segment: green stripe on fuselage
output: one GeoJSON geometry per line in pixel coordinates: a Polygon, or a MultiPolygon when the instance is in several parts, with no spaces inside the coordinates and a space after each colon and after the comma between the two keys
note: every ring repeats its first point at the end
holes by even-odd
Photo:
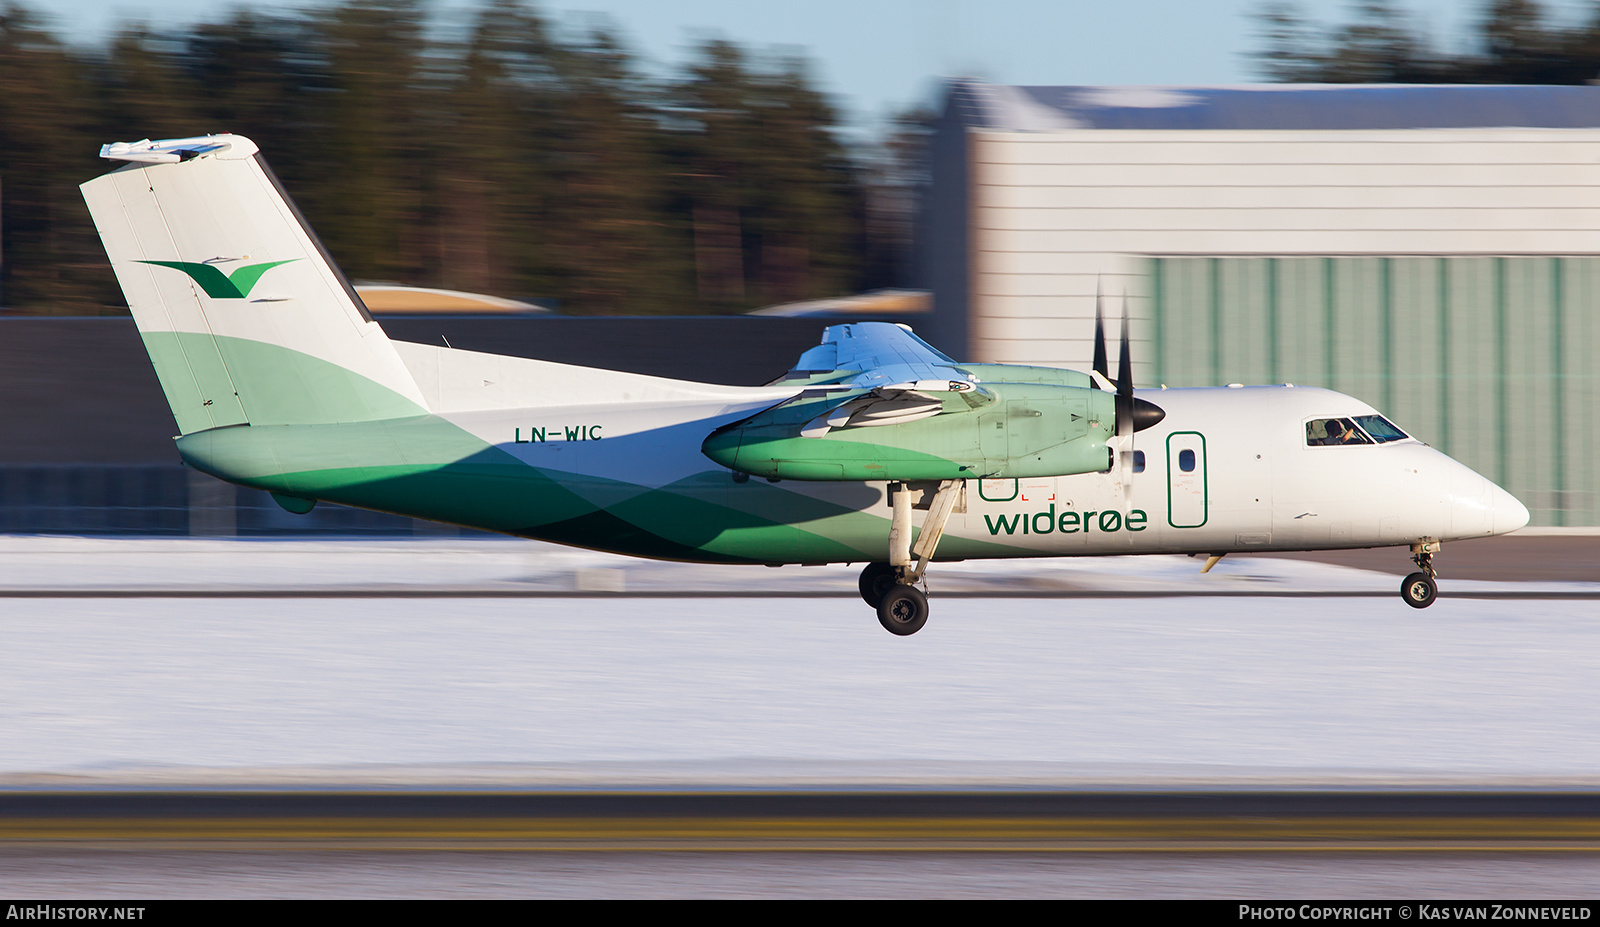
{"type": "MultiPolygon", "coordinates": [[[[708,470],[658,488],[531,466],[435,415],[351,424],[219,428],[183,437],[177,444],[186,461],[202,471],[254,488],[590,548],[661,559],[735,563],[824,562],[883,560],[887,555],[888,518],[863,511],[882,496],[870,486],[830,487],[830,492],[847,491],[836,502],[754,481],[735,484],[727,470],[708,470]]],[[[1016,548],[947,536],[940,553],[951,558],[1017,554],[1016,548]]]]}
{"type": "MultiPolygon", "coordinates": [[[[732,482],[726,471],[710,471],[658,490],[571,473],[547,473],[485,443],[442,418],[431,416],[353,424],[221,428],[183,437],[177,442],[184,459],[199,470],[254,488],[529,537],[647,557],[716,562],[771,562],[793,559],[867,559],[863,552],[839,540],[729,507],[725,500],[732,482]],[[623,500],[607,507],[590,502],[590,496],[623,500]]],[[[873,534],[886,540],[886,522],[837,506],[795,497],[804,517],[810,522],[852,516],[881,524],[873,534]]]]}
{"type": "MultiPolygon", "coordinates": [[[[177,440],[178,449],[188,464],[230,482],[298,498],[316,499],[509,534],[646,557],[707,562],[775,563],[885,560],[889,523],[880,487],[835,482],[818,496],[754,480],[735,482],[728,471],[713,467],[659,487],[533,466],[440,416],[422,413],[410,401],[350,371],[281,347],[236,339],[216,339],[245,370],[252,424],[198,430],[177,440]],[[318,424],[270,424],[271,418],[347,415],[348,421],[318,424]],[[395,410],[399,414],[373,419],[380,410],[395,410]]],[[[941,557],[1016,556],[1036,552],[948,535],[940,546],[941,557]]],[[[182,363],[182,350],[203,347],[202,336],[155,332],[144,337],[171,363],[182,363]]]]}

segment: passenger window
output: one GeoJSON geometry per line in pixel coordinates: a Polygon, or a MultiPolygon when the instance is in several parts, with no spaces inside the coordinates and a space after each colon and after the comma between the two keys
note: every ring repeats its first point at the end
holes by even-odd
{"type": "Polygon", "coordinates": [[[1144,471],[1146,466],[1145,452],[1140,450],[1135,450],[1133,453],[1132,468],[1133,472],[1138,473],[1144,471]]]}
{"type": "Polygon", "coordinates": [[[1306,445],[1311,446],[1340,446],[1374,443],[1348,418],[1314,420],[1306,423],[1306,445]]]}
{"type": "Polygon", "coordinates": [[[1195,472],[1196,460],[1195,452],[1191,449],[1183,449],[1178,456],[1178,462],[1180,471],[1187,473],[1195,472]]]}

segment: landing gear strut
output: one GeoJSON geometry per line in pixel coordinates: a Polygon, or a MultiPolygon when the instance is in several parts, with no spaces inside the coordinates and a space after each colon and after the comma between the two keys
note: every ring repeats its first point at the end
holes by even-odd
{"type": "Polygon", "coordinates": [[[888,485],[893,511],[889,541],[889,562],[872,562],[863,570],[858,583],[863,600],[877,610],[880,624],[892,633],[902,636],[913,634],[926,623],[929,611],[926,594],[917,588],[935,551],[963,483],[958,480],[942,481],[929,507],[928,513],[914,546],[912,540],[910,495],[904,483],[893,482],[888,485]]]}
{"type": "Polygon", "coordinates": [[[1441,546],[1439,541],[1426,539],[1411,545],[1412,559],[1420,570],[1407,576],[1403,581],[1401,587],[1401,594],[1405,603],[1415,608],[1425,608],[1431,605],[1437,597],[1436,572],[1432,564],[1433,555],[1439,551],[1441,546]]]}

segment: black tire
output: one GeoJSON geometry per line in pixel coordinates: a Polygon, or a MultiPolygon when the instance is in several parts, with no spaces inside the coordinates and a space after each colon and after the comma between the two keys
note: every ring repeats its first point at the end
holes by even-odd
{"type": "Polygon", "coordinates": [[[889,590],[899,582],[896,570],[890,564],[883,562],[872,562],[863,569],[858,582],[858,587],[862,598],[870,607],[877,608],[889,590]]]}
{"type": "Polygon", "coordinates": [[[880,624],[891,633],[901,636],[913,635],[924,626],[928,617],[929,609],[926,596],[917,588],[904,585],[895,585],[885,595],[877,608],[880,624]]]}
{"type": "Polygon", "coordinates": [[[1401,595],[1405,602],[1413,608],[1425,608],[1431,605],[1437,597],[1437,588],[1434,579],[1422,572],[1415,572],[1406,577],[1401,586],[1401,595]]]}

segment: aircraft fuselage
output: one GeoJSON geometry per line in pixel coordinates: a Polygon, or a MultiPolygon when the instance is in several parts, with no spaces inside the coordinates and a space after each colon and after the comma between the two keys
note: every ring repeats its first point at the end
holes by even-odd
{"type": "MultiPolygon", "coordinates": [[[[767,481],[721,468],[704,457],[700,444],[711,430],[770,405],[793,390],[706,387],[717,395],[690,402],[613,403],[449,413],[368,423],[219,429],[180,438],[179,449],[192,465],[226,479],[289,496],[321,499],[626,554],[714,562],[815,563],[884,560],[891,511],[887,482],[767,481]]],[[[1376,413],[1357,399],[1322,389],[1281,386],[1138,391],[1168,413],[1159,424],[1133,436],[1142,465],[1122,486],[1122,470],[1041,478],[965,480],[935,560],[1137,553],[1208,553],[1390,546],[1500,534],[1526,523],[1526,510],[1510,495],[1455,460],[1413,439],[1345,446],[1311,446],[1306,441],[1305,421],[1376,413]]],[[[937,484],[907,486],[926,503],[937,484]]]]}

